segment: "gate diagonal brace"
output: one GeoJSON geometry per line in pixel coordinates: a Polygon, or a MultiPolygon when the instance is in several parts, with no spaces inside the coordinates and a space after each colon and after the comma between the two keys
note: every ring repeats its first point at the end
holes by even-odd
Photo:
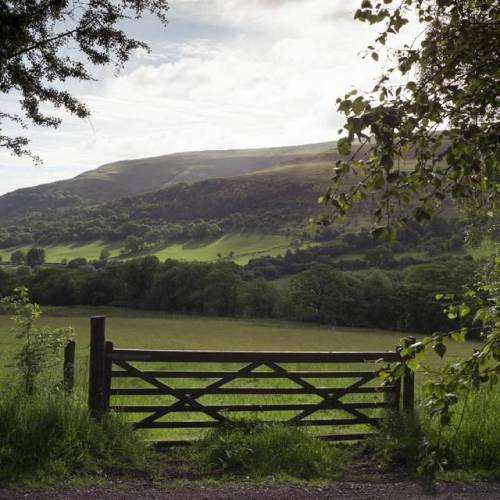
{"type": "Polygon", "coordinates": [[[262,363],[258,362],[254,362],[242,368],[236,372],[222,378],[194,392],[189,396],[161,382],[155,378],[147,375],[127,362],[114,360],[117,365],[158,388],[167,394],[176,397],[178,401],[162,409],[157,411],[136,423],[135,426],[138,427],[151,423],[177,409],[184,406],[192,407],[194,411],[201,412],[221,422],[226,422],[229,420],[217,411],[207,408],[196,400],[206,394],[207,390],[219,388],[236,379],[242,374],[250,373],[255,369],[259,367],[262,363]]]}
{"type": "MultiPolygon", "coordinates": [[[[369,417],[363,413],[355,409],[346,407],[340,399],[342,397],[350,392],[350,390],[358,388],[363,385],[372,380],[378,375],[375,371],[372,375],[361,377],[359,380],[344,388],[340,388],[332,393],[331,395],[326,395],[323,393],[315,393],[324,399],[314,407],[303,411],[290,419],[289,423],[296,423],[316,412],[323,409],[339,409],[347,412],[370,425],[376,425],[369,421],[369,417]]],[[[316,390],[316,388],[310,384],[308,385],[316,390]]],[[[305,384],[309,384],[307,382],[303,381],[305,384]]],[[[295,381],[291,376],[290,379],[295,381]]]]}
{"type": "MultiPolygon", "coordinates": [[[[190,406],[196,409],[196,411],[200,411],[217,420],[222,421],[227,419],[214,410],[210,410],[200,403],[196,401],[191,397],[171,387],[155,378],[143,373],[143,372],[124,361],[115,361],[116,364],[130,373],[134,374],[139,378],[161,390],[164,394],[171,395],[178,399],[183,405],[190,406]]],[[[138,425],[143,423],[148,419],[143,419],[135,425],[138,425]]]]}

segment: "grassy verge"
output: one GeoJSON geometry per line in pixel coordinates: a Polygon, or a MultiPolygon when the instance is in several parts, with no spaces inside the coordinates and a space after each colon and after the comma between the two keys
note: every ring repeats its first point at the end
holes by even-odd
{"type": "Polygon", "coordinates": [[[99,474],[108,468],[131,469],[143,467],[148,451],[146,445],[121,418],[111,414],[97,422],[91,418],[82,397],[71,395],[55,390],[42,392],[34,396],[24,396],[19,391],[4,388],[0,393],[0,483],[38,483],[45,484],[63,480],[74,475],[99,474]]]}
{"type": "Polygon", "coordinates": [[[412,416],[395,413],[388,416],[386,423],[377,437],[367,442],[367,451],[379,462],[390,468],[396,467],[410,474],[415,475],[420,464],[424,439],[430,439],[440,456],[446,457],[446,466],[438,474],[438,478],[455,480],[500,479],[500,427],[498,420],[500,413],[500,386],[473,391],[457,405],[450,425],[440,429],[435,421],[426,415],[422,407],[412,416]]]}
{"type": "MultiPolygon", "coordinates": [[[[452,424],[442,435],[440,441],[443,448],[449,458],[449,470],[464,470],[470,474],[482,477],[500,479],[500,390],[498,386],[491,389],[485,388],[481,390],[471,392],[458,407],[454,415],[452,424]]],[[[428,422],[426,426],[429,432],[437,432],[433,424],[428,422]]]]}

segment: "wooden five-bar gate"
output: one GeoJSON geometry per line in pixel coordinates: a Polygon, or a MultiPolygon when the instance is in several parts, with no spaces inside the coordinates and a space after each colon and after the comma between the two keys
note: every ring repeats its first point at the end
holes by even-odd
{"type": "MultiPolygon", "coordinates": [[[[127,349],[115,348],[111,342],[105,340],[105,317],[92,317],[91,323],[90,367],[89,374],[89,407],[96,417],[109,410],[125,413],[142,414],[142,418],[133,422],[136,429],[199,429],[217,427],[231,422],[231,415],[247,412],[268,412],[272,415],[287,415],[286,419],[271,419],[299,426],[329,427],[336,430],[319,437],[329,440],[358,440],[366,437],[379,427],[383,409],[413,409],[414,391],[414,375],[408,370],[401,379],[391,385],[383,383],[379,376],[380,362],[392,363],[402,360],[398,351],[372,352],[247,352],[127,349]],[[204,383],[195,387],[179,387],[176,382],[183,383],[187,380],[204,383]],[[116,387],[116,382],[134,379],[140,384],[116,387]],[[137,396],[151,400],[144,404],[130,404],[137,396]],[[197,420],[178,419],[187,413],[197,413],[197,420]],[[361,430],[354,432],[337,432],[341,426],[352,429],[361,426],[361,430]],[[281,384],[270,384],[269,379],[286,381],[292,387],[281,384]],[[330,381],[328,386],[316,385],[317,380],[330,381]],[[286,396],[288,400],[276,402],[276,396],[286,396]],[[331,365],[338,366],[347,365],[347,369],[332,369],[331,365]],[[259,402],[248,402],[252,396],[259,396],[259,402]],[[262,379],[268,379],[264,386],[255,383],[262,379]],[[245,381],[236,387],[232,383],[241,379],[245,381]],[[175,415],[177,419],[165,421],[164,418],[175,415]],[[204,364],[208,369],[191,369],[204,364]],[[230,367],[226,369],[213,369],[214,366],[230,367]],[[150,369],[151,365],[161,366],[161,369],[150,369]],[[232,395],[232,401],[228,402],[223,399],[232,395]],[[244,396],[239,401],[234,401],[235,396],[244,396]],[[378,410],[378,415],[368,414],[378,410]],[[270,395],[274,401],[266,400],[270,395]],[[324,415],[333,412],[334,416],[324,415]],[[297,365],[305,369],[296,369],[297,365]]],[[[171,439],[166,441],[157,439],[158,446],[186,445],[190,440],[171,439]]]]}

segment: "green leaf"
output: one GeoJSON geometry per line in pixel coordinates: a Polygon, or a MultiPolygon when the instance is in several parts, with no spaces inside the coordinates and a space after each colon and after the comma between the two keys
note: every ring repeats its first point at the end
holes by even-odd
{"type": "Polygon", "coordinates": [[[344,156],[348,155],[351,151],[351,144],[349,140],[345,138],[341,138],[337,143],[337,149],[340,155],[344,156]]]}
{"type": "Polygon", "coordinates": [[[379,56],[377,52],[373,52],[372,51],[371,56],[374,61],[378,61],[379,60],[379,56]]]}
{"type": "Polygon", "coordinates": [[[446,345],[440,342],[436,342],[438,343],[434,344],[433,349],[439,357],[443,358],[446,352],[446,345]]]}
{"type": "Polygon", "coordinates": [[[408,361],[407,361],[406,365],[407,363],[408,368],[414,372],[418,369],[420,365],[416,359],[412,359],[408,361]]]}
{"type": "Polygon", "coordinates": [[[467,331],[465,328],[465,331],[461,330],[462,331],[456,331],[451,334],[451,338],[456,342],[460,343],[464,343],[467,331]]]}
{"type": "Polygon", "coordinates": [[[471,311],[470,307],[469,306],[465,304],[461,304],[459,309],[459,313],[462,318],[467,316],[471,311]]]}
{"type": "Polygon", "coordinates": [[[431,215],[427,210],[426,208],[422,207],[417,207],[414,211],[414,213],[415,217],[418,222],[422,222],[430,220],[431,216],[431,215]]]}
{"type": "Polygon", "coordinates": [[[352,104],[352,111],[357,115],[361,114],[364,110],[366,106],[366,104],[363,98],[363,97],[360,96],[355,99],[352,104]]]}

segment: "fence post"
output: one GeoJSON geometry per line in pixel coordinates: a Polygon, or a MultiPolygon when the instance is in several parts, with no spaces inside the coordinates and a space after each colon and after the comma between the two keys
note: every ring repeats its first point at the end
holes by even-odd
{"type": "Polygon", "coordinates": [[[74,340],[69,340],[66,345],[64,351],[63,378],[63,384],[65,392],[71,392],[74,387],[74,379],[75,357],[75,346],[76,344],[74,340]]]}
{"type": "Polygon", "coordinates": [[[110,394],[111,384],[111,379],[112,361],[107,355],[113,353],[113,343],[110,341],[106,341],[105,344],[104,376],[103,395],[103,411],[108,411],[109,409],[110,394]]]}
{"type": "MultiPolygon", "coordinates": [[[[403,409],[408,412],[413,412],[414,408],[415,386],[415,375],[413,371],[406,367],[402,382],[403,388],[403,393],[402,397],[403,409]]],[[[408,337],[405,341],[404,346],[408,347],[413,344],[417,340],[413,337],[408,337]]]]}
{"type": "Polygon", "coordinates": [[[88,402],[91,413],[94,417],[99,417],[105,411],[104,400],[105,374],[105,317],[101,316],[95,316],[91,318],[90,341],[89,376],[89,398],[88,402]]]}

